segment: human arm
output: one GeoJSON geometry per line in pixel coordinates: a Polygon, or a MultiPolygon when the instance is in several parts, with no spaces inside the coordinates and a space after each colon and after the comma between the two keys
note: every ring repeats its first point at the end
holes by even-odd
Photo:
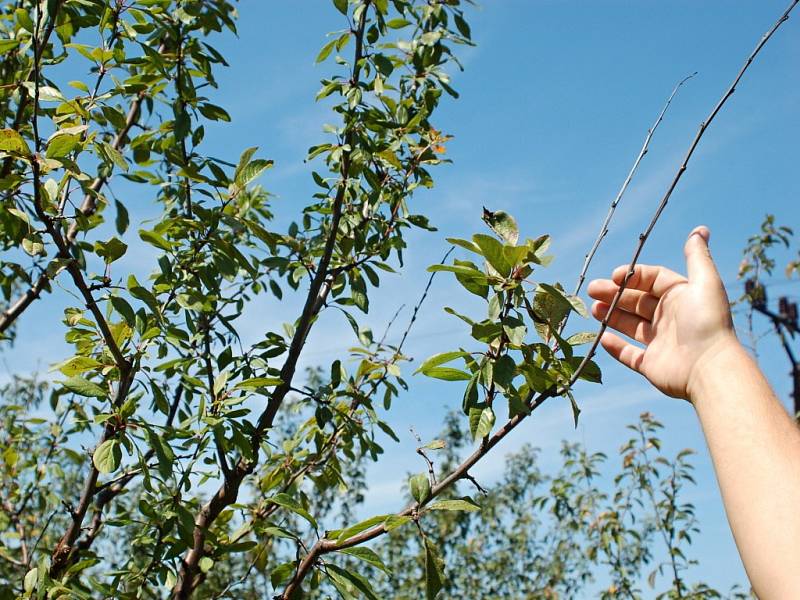
{"type": "MultiPolygon", "coordinates": [[[[753,588],[762,600],[800,598],[800,432],[747,352],[736,338],[724,289],[708,250],[708,229],[700,227],[691,233],[685,247],[689,279],[663,267],[637,266],[608,325],[644,346],[637,346],[610,332],[603,335],[602,345],[616,359],[641,374],[667,395],[690,400],[698,414],[711,454],[731,528],[753,588]]],[[[628,267],[615,269],[611,280],[594,280],[587,291],[596,301],[591,310],[597,319],[603,319],[628,267]]]]}

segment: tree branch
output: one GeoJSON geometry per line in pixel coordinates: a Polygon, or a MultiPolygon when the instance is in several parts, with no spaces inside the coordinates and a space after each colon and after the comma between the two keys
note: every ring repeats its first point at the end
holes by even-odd
{"type": "MultiPolygon", "coordinates": [[[[597,338],[590,351],[574,373],[568,384],[562,389],[552,388],[534,397],[532,392],[526,402],[531,409],[529,413],[521,413],[510,419],[495,434],[488,438],[466,459],[436,485],[432,489],[425,503],[411,503],[396,516],[410,516],[415,514],[428,503],[460,479],[468,479],[468,470],[480,460],[534,410],[550,397],[562,394],[569,390],[578,378],[596,350],[600,337],[607,327],[608,315],[600,327],[597,338]]],[[[641,234],[632,259],[628,273],[612,303],[609,312],[609,316],[617,304],[649,235],[666,206],[670,197],[687,166],[689,161],[705,131],[734,91],[736,86],[756,56],[782,23],[788,19],[790,13],[800,0],[793,0],[789,6],[775,24],[761,39],[730,86],[702,124],[668,189],[658,206],[652,219],[645,232],[641,234]]],[[[284,590],[277,598],[281,600],[290,600],[299,590],[302,582],[322,555],[355,546],[374,539],[386,533],[386,525],[380,524],[342,541],[323,538],[317,541],[300,562],[296,573],[284,590]]]]}
{"type": "MultiPolygon", "coordinates": [[[[34,301],[38,299],[47,286],[51,278],[45,269],[39,276],[32,285],[15,300],[0,316],[0,333],[5,332],[34,301]]],[[[111,145],[114,149],[119,150],[126,145],[128,135],[139,119],[142,103],[146,96],[146,91],[141,91],[136,97],[129,107],[124,126],[115,136],[111,145]]],[[[103,175],[95,178],[86,193],[78,211],[83,217],[90,217],[96,211],[97,205],[96,196],[108,180],[108,176],[103,175]]],[[[70,252],[80,230],[77,220],[71,223],[64,238],[64,244],[59,248],[55,259],[70,259],[70,252]]],[[[163,43],[159,48],[158,52],[163,53],[167,47],[163,43]]]]}
{"type": "MultiPolygon", "coordinates": [[[[311,282],[300,318],[285,361],[280,373],[281,383],[275,388],[259,418],[251,440],[254,458],[251,462],[242,457],[217,491],[198,513],[193,534],[193,547],[187,551],[181,565],[178,581],[172,591],[172,596],[177,600],[184,600],[190,597],[199,583],[199,562],[203,555],[206,533],[223,509],[236,501],[241,483],[255,468],[264,434],[272,425],[282,403],[291,388],[298,361],[310,330],[329,293],[332,284],[329,269],[335,246],[345,198],[349,186],[350,166],[350,156],[355,137],[352,123],[346,123],[347,127],[344,143],[350,149],[343,152],[340,167],[341,180],[332,204],[332,212],[328,235],[314,276],[311,282]]],[[[355,49],[351,80],[354,86],[359,83],[366,19],[371,0],[366,0],[355,34],[355,49]]]]}

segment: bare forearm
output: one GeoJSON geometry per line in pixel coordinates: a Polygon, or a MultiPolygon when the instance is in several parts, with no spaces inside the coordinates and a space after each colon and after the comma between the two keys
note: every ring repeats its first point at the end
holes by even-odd
{"type": "Polygon", "coordinates": [[[755,363],[738,342],[732,341],[701,365],[691,395],[704,431],[718,478],[729,522],[753,588],[762,600],[800,598],[800,431],[779,401],[755,363]]]}

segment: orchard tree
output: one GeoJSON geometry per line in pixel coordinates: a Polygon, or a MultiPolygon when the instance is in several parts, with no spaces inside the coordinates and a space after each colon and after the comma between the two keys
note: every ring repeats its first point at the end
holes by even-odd
{"type": "MultiPolygon", "coordinates": [[[[549,398],[564,396],[579,413],[571,387],[579,378],[599,383],[594,333],[564,333],[569,313],[586,314],[577,293],[617,205],[664,113],[657,120],[606,219],[572,293],[545,278],[549,237],[522,238],[510,214],[484,209],[487,230],[467,240],[453,239],[459,257],[433,266],[485,301],[485,313],[459,316],[474,340],[471,348],[447,349],[421,363],[420,373],[461,384],[463,417],[475,445],[472,453],[437,478],[432,465],[409,479],[410,504],[355,524],[341,491],[357,500],[365,493],[364,463],[377,460],[391,437],[391,402],[407,385],[402,342],[391,345],[362,325],[372,290],[401,267],[408,228],[433,229],[413,207],[416,189],[433,187],[433,168],[443,162],[449,136],[436,127],[436,110],[446,96],[457,97],[447,73],[457,66],[456,47],[472,43],[460,0],[334,0],[329,14],[342,28],[326,41],[316,60],[331,67],[317,94],[337,120],[307,153],[317,191],[285,231],[271,226],[270,195],[256,181],[274,165],[251,147],[224,158],[206,150],[204,122],[230,120],[227,112],[207,97],[226,58],[213,47],[214,36],[235,34],[235,6],[224,0],[20,0],[3,2],[0,41],[0,165],[3,310],[0,331],[11,345],[31,305],[52,292],[64,301],[63,332],[73,352],[56,365],[53,379],[16,377],[1,389],[3,511],[0,515],[0,586],[5,597],[70,598],[239,597],[249,588],[284,599],[320,596],[377,597],[367,570],[384,564],[365,542],[416,531],[424,556],[424,594],[433,599],[445,585],[443,540],[427,534],[424,522],[441,511],[474,511],[480,503],[449,491],[508,434],[549,398]],[[342,359],[306,374],[297,370],[311,330],[321,319],[349,320],[360,358],[349,370],[342,359]],[[294,322],[246,344],[240,318],[252,303],[281,302],[286,293],[300,300],[294,322]],[[109,186],[119,178],[161,211],[147,221],[109,186]],[[120,258],[147,245],[155,256],[148,276],[120,272],[120,258]],[[91,75],[61,84],[63,70],[91,75]]],[[[796,0],[762,40],[702,126],[635,251],[630,272],[702,136],[764,44],[787,17],[796,0]]],[[[422,445],[422,458],[441,445],[435,440],[422,445]]]]}

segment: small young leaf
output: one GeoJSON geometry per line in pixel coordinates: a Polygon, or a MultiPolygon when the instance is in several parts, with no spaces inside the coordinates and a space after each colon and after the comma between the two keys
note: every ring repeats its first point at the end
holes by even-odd
{"type": "Polygon", "coordinates": [[[571,335],[566,341],[570,346],[576,346],[588,343],[593,343],[597,336],[596,332],[582,332],[571,335]]]}
{"type": "Polygon", "coordinates": [[[128,246],[116,237],[113,237],[106,242],[99,241],[95,243],[95,251],[97,255],[103,258],[106,264],[110,264],[125,254],[127,250],[128,246]]]}
{"type": "Polygon", "coordinates": [[[114,472],[120,465],[122,456],[121,454],[120,441],[115,438],[106,440],[97,447],[93,455],[93,462],[98,471],[105,474],[114,472]]]}
{"type": "Polygon", "coordinates": [[[495,416],[492,408],[488,406],[484,408],[471,408],[469,415],[470,429],[474,440],[482,439],[491,433],[492,428],[495,422],[495,416]]]}
{"type": "Polygon", "coordinates": [[[214,560],[208,556],[204,556],[199,560],[198,565],[202,573],[208,573],[214,565],[214,560]]]}
{"type": "Polygon", "coordinates": [[[420,504],[424,503],[430,495],[431,487],[430,481],[427,474],[423,473],[414,475],[409,478],[409,488],[413,498],[420,504]]]}
{"type": "Polygon", "coordinates": [[[493,231],[507,243],[512,245],[516,245],[519,239],[519,229],[514,217],[503,211],[491,211],[483,207],[483,220],[490,228],[493,231]]]}

